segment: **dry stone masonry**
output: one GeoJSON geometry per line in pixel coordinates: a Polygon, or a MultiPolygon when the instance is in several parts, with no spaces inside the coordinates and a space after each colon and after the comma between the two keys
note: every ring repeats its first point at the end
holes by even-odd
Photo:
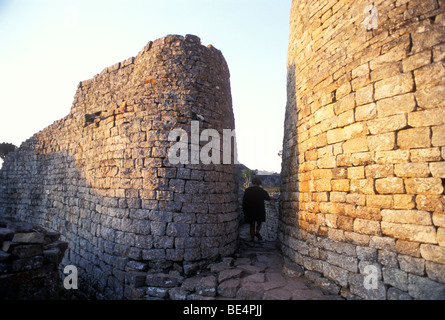
{"type": "MultiPolygon", "coordinates": [[[[79,84],[69,115],[34,135],[6,159],[0,174],[0,215],[27,221],[61,233],[69,245],[63,264],[77,266],[79,290],[93,298],[133,298],[135,286],[131,272],[177,272],[181,276],[190,275],[218,258],[233,254],[237,246],[238,226],[236,173],[233,164],[171,164],[168,157],[169,148],[178,141],[169,141],[169,132],[179,128],[190,134],[192,121],[202,130],[215,129],[222,135],[224,129],[234,129],[234,125],[228,67],[220,51],[211,46],[202,46],[199,37],[171,35],[149,43],[138,55],[107,68],[93,78],[79,84]]],[[[200,147],[207,145],[208,141],[200,141],[200,147]]]]}
{"type": "Polygon", "coordinates": [[[366,299],[445,299],[445,92],[445,2],[441,0],[354,1],[334,0],[293,0],[292,5],[288,59],[288,91],[282,171],[282,192],[280,238],[285,255],[303,267],[310,278],[319,279],[334,292],[366,299]]]}
{"type": "Polygon", "coordinates": [[[14,300],[21,299],[32,300],[53,299],[58,297],[62,283],[59,273],[59,265],[67,248],[67,243],[59,240],[60,234],[55,232],[49,232],[40,227],[26,223],[9,220],[0,220],[0,298],[3,300],[14,300]]]}

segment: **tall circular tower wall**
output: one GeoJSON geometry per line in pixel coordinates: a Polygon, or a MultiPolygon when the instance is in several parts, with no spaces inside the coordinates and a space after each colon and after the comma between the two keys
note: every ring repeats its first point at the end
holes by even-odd
{"type": "Polygon", "coordinates": [[[199,37],[171,35],[149,43],[137,56],[107,68],[93,78],[79,84],[70,114],[32,137],[6,159],[1,172],[0,191],[0,214],[35,223],[60,232],[69,245],[65,263],[77,266],[82,290],[101,297],[122,298],[127,284],[126,271],[150,272],[176,270],[187,275],[212,260],[235,253],[238,233],[237,181],[232,150],[233,146],[234,124],[228,66],[220,51],[211,46],[202,46],[199,37]],[[222,148],[223,142],[231,143],[230,150],[222,148]]]}
{"type": "Polygon", "coordinates": [[[292,4],[288,58],[288,99],[286,113],[282,176],[282,193],[280,239],[286,256],[304,267],[306,274],[329,290],[348,296],[352,294],[365,299],[445,299],[445,203],[444,192],[445,170],[445,3],[437,0],[391,1],[316,1],[294,0],[292,4]]]}

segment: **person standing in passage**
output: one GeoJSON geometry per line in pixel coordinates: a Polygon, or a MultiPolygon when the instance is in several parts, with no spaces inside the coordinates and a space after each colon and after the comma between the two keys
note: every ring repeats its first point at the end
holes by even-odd
{"type": "Polygon", "coordinates": [[[262,222],[265,222],[265,208],[264,201],[270,201],[271,199],[268,193],[263,189],[259,186],[263,183],[261,181],[258,177],[252,178],[252,186],[246,189],[243,198],[243,210],[245,217],[246,222],[250,224],[250,233],[252,241],[254,240],[255,236],[260,240],[262,240],[262,236],[260,234],[262,222]]]}

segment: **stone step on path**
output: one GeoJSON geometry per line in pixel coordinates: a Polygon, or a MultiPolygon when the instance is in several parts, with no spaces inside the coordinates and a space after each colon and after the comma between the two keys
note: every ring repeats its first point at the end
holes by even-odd
{"type": "Polygon", "coordinates": [[[234,257],[224,258],[221,262],[210,265],[208,272],[186,280],[182,285],[182,289],[196,292],[186,297],[187,300],[304,300],[344,300],[340,295],[326,295],[318,288],[312,286],[302,275],[298,266],[285,262],[277,241],[251,241],[244,227],[241,231],[239,252],[234,257]]]}
{"type": "MultiPolygon", "coordinates": [[[[241,270],[240,277],[233,280],[227,280],[219,284],[217,298],[221,299],[226,298],[230,298],[240,300],[321,300],[342,299],[340,296],[324,295],[320,289],[311,287],[307,281],[302,277],[292,272],[292,267],[286,268],[284,260],[278,247],[278,243],[274,241],[257,241],[253,242],[241,240],[240,257],[234,260],[234,269],[230,270],[241,270]],[[238,283],[238,288],[235,295],[232,294],[236,291],[231,289],[237,287],[238,283]]],[[[227,273],[223,271],[219,275],[227,273]]],[[[232,271],[233,274],[237,274],[236,271],[232,271]]]]}

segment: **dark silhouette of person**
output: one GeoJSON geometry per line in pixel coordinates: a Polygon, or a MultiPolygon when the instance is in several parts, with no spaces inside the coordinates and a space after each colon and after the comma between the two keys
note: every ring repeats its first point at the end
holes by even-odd
{"type": "Polygon", "coordinates": [[[252,241],[254,240],[255,236],[260,240],[262,240],[262,236],[260,234],[262,224],[265,220],[266,214],[264,201],[276,200],[275,198],[271,198],[267,192],[259,186],[263,183],[257,176],[252,179],[252,186],[246,189],[243,198],[243,210],[245,217],[245,221],[250,224],[250,233],[252,241]]]}

